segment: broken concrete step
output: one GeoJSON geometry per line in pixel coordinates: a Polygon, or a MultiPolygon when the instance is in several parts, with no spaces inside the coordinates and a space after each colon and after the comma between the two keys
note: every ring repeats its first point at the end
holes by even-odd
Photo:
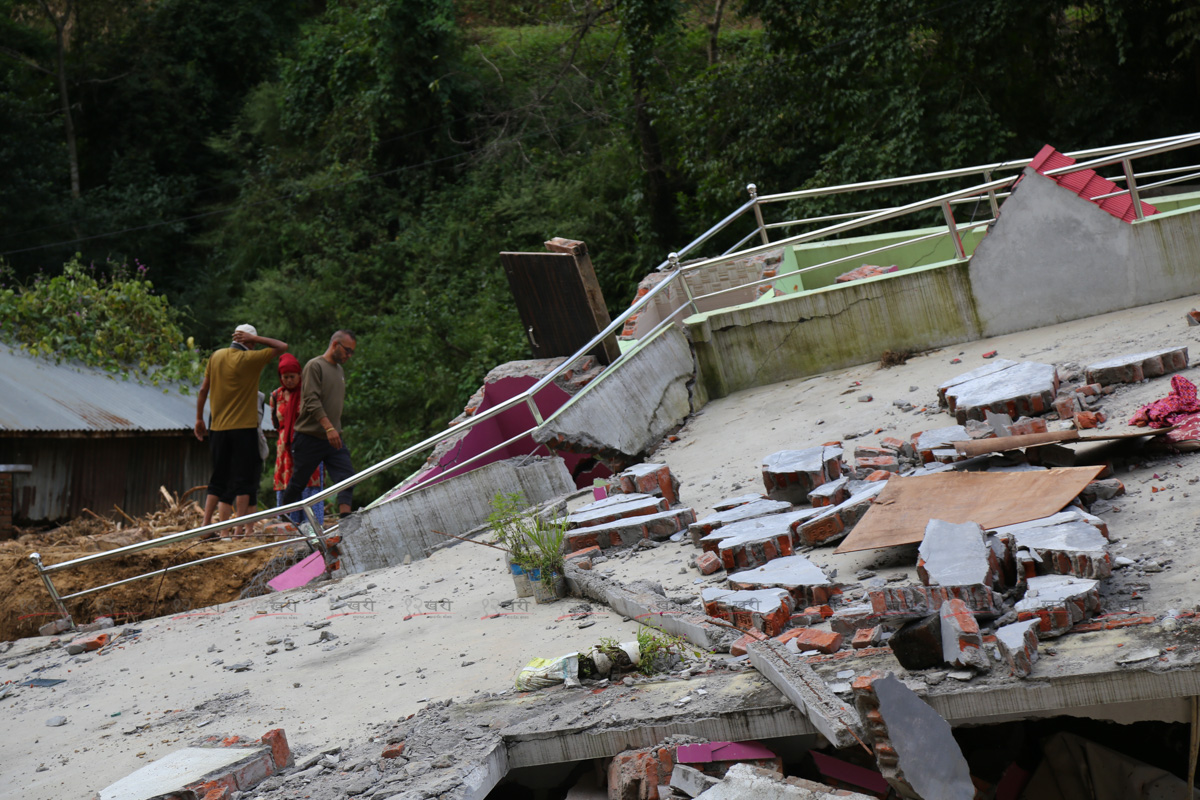
{"type": "Polygon", "coordinates": [[[798,608],[830,603],[833,598],[842,594],[842,588],[827,577],[822,569],[802,555],[793,555],[779,558],[761,566],[731,574],[728,578],[729,587],[738,590],[748,590],[772,588],[786,589],[793,598],[798,608]]]}
{"type": "Polygon", "coordinates": [[[1086,383],[1091,384],[1108,385],[1122,383],[1136,383],[1142,380],[1187,369],[1188,357],[1187,347],[1176,347],[1115,357],[1089,365],[1085,369],[1086,383]]]}
{"type": "Polygon", "coordinates": [[[875,614],[886,615],[893,619],[918,618],[939,612],[942,604],[952,599],[962,600],[971,610],[973,614],[984,616],[998,616],[1001,612],[1001,598],[987,586],[980,584],[967,586],[891,586],[868,591],[868,599],[875,614]]]}
{"type": "Polygon", "coordinates": [[[845,537],[869,509],[875,498],[886,486],[886,481],[866,482],[865,488],[838,505],[830,508],[821,509],[821,513],[794,526],[796,544],[814,547],[835,544],[845,537]]]}
{"type": "Polygon", "coordinates": [[[612,496],[577,509],[567,517],[567,529],[573,529],[598,525],[633,516],[656,514],[667,510],[668,506],[664,498],[643,494],[623,494],[612,496]]]}
{"type": "Polygon", "coordinates": [[[994,553],[986,543],[984,529],[976,523],[970,522],[957,524],[935,519],[927,523],[923,540],[918,549],[917,571],[923,584],[954,586],[982,584],[991,586],[997,567],[994,553]]]}
{"type": "Polygon", "coordinates": [[[602,548],[631,546],[643,539],[662,541],[682,530],[695,520],[694,510],[688,508],[679,508],[650,514],[628,517],[601,524],[569,530],[565,537],[567,552],[573,552],[594,546],[602,548]]]}
{"type": "MultiPolygon", "coordinates": [[[[730,523],[716,529],[699,539],[698,545],[706,552],[720,555],[720,545],[724,541],[741,537],[756,539],[764,536],[786,535],[791,543],[795,543],[794,532],[797,525],[817,514],[821,513],[821,509],[802,508],[795,510],[751,518],[730,523]]],[[[689,530],[693,530],[695,526],[689,526],[689,530]]]]}
{"type": "Polygon", "coordinates": [[[946,405],[961,425],[968,419],[984,420],[987,412],[1005,413],[1014,418],[1022,415],[1035,416],[1051,410],[1059,387],[1059,381],[1055,366],[1034,362],[1021,362],[979,377],[961,382],[945,389],[946,405]]]}
{"type": "Polygon", "coordinates": [[[997,645],[1009,668],[1011,674],[1016,677],[1025,678],[1031,673],[1033,664],[1037,661],[1038,655],[1037,620],[1029,620],[1022,622],[1017,622],[998,628],[996,632],[997,645]]]}
{"type": "Polygon", "coordinates": [[[719,512],[727,511],[740,506],[767,499],[763,494],[746,494],[740,496],[723,499],[712,506],[713,510],[719,512]]]}
{"type": "Polygon", "coordinates": [[[762,499],[734,507],[728,510],[709,515],[688,526],[688,530],[694,546],[700,547],[702,538],[724,526],[743,520],[791,511],[792,503],[762,499]]]}
{"type": "Polygon", "coordinates": [[[783,450],[767,456],[762,463],[762,474],[768,497],[773,500],[787,501],[796,504],[806,503],[809,492],[817,487],[841,476],[842,447],[834,445],[822,445],[801,450],[783,450]]]}
{"type": "Polygon", "coordinates": [[[795,605],[791,595],[784,589],[734,590],[711,587],[702,590],[701,599],[706,613],[710,616],[730,622],[743,630],[756,629],[769,636],[777,636],[786,628],[795,605]]]}
{"type": "Polygon", "coordinates": [[[662,497],[666,500],[669,507],[679,503],[679,491],[680,483],[671,472],[667,464],[655,463],[641,463],[619,473],[618,477],[622,491],[627,495],[638,493],[662,497]]]}
{"type": "Polygon", "coordinates": [[[1108,541],[1100,530],[1084,521],[1072,521],[1052,526],[1027,528],[1012,534],[1018,562],[1018,578],[1027,580],[1035,575],[1056,574],[1095,579],[1109,578],[1112,571],[1112,560],[1107,548],[1108,541]]]}
{"type": "Polygon", "coordinates": [[[1089,618],[1100,611],[1099,580],[1056,575],[1030,577],[1024,597],[1016,603],[1014,608],[1020,621],[1037,620],[1037,634],[1039,638],[1052,638],[1067,632],[1075,624],[1089,618]]]}

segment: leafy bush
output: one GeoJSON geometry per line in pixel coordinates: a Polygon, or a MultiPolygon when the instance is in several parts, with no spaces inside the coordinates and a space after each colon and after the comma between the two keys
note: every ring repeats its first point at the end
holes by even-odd
{"type": "Polygon", "coordinates": [[[109,261],[101,271],[93,265],[83,266],[77,257],[65,264],[62,273],[51,278],[39,277],[29,284],[0,288],[0,339],[35,355],[52,359],[57,363],[70,359],[156,385],[165,380],[177,382],[183,387],[201,381],[205,362],[189,338],[185,341],[176,312],[162,296],[154,293],[152,284],[147,278],[148,268],[135,260],[135,268],[109,261]]]}

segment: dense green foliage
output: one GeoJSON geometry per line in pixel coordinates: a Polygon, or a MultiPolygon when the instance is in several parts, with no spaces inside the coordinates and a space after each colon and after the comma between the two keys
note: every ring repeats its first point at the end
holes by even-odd
{"type": "MultiPolygon", "coordinates": [[[[247,320],[304,359],[319,354],[333,329],[351,327],[361,339],[348,384],[348,437],[362,466],[424,438],[456,414],[490,366],[529,354],[496,254],[502,250],[536,250],[553,235],[586,240],[611,309],[624,307],[644,273],[744,200],[747,182],[770,192],[1030,156],[1046,141],[1066,150],[1200,129],[1200,6],[1193,0],[1074,3],[1038,0],[614,0],[613,4],[522,3],[509,0],[221,0],[0,0],[0,258],[26,283],[80,253],[82,262],[147,263],[188,331],[207,348],[224,345],[233,326],[247,320]]],[[[838,210],[906,202],[943,186],[838,197],[838,210]]],[[[810,201],[790,212],[827,212],[833,201],[810,201]]],[[[362,499],[397,481],[394,474],[359,492],[362,499]]],[[[721,250],[746,230],[712,243],[721,250]]]]}
{"type": "Polygon", "coordinates": [[[157,385],[168,380],[185,388],[203,377],[203,360],[179,327],[178,315],[161,295],[155,294],[145,266],[135,263],[136,269],[109,261],[99,272],[93,264],[85,267],[76,258],[64,264],[61,273],[49,278],[41,276],[26,285],[0,286],[0,331],[4,340],[34,354],[60,361],[76,361],[157,385]]]}

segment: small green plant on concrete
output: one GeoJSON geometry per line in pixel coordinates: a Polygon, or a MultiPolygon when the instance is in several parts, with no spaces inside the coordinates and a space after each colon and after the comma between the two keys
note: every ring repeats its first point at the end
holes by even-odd
{"type": "Polygon", "coordinates": [[[492,499],[492,510],[486,521],[495,533],[501,546],[508,550],[512,561],[528,571],[540,568],[542,582],[549,586],[553,584],[556,576],[564,572],[564,559],[562,550],[566,529],[566,519],[548,519],[526,508],[523,496],[518,492],[510,493],[498,492],[492,499]]]}
{"type": "Polygon", "coordinates": [[[647,626],[641,626],[637,633],[640,658],[637,670],[646,675],[652,675],[658,672],[668,670],[690,650],[694,650],[681,638],[647,626]]]}

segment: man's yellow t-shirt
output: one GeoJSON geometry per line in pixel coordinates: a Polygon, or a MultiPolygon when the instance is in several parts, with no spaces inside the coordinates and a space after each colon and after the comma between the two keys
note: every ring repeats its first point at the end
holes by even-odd
{"type": "Polygon", "coordinates": [[[209,381],[209,401],[211,413],[210,430],[217,431],[258,427],[257,402],[258,385],[262,369],[274,358],[275,352],[270,348],[255,350],[241,350],[233,348],[224,348],[213,353],[206,368],[205,376],[209,381]]]}

